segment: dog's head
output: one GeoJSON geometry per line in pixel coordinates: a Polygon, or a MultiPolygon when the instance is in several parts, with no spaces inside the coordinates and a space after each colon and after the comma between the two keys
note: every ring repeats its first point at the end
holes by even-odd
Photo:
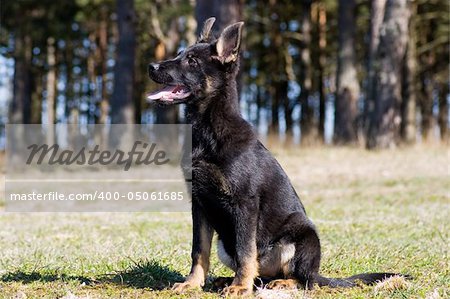
{"type": "Polygon", "coordinates": [[[236,23],[226,27],[217,39],[212,36],[211,31],[215,18],[209,18],[205,22],[200,35],[196,43],[178,54],[174,59],[149,64],[148,69],[149,77],[157,83],[162,84],[163,88],[147,95],[148,100],[166,104],[174,104],[201,100],[221,91],[222,86],[224,86],[226,80],[234,80],[237,72],[239,60],[239,52],[243,22],[236,23]]]}

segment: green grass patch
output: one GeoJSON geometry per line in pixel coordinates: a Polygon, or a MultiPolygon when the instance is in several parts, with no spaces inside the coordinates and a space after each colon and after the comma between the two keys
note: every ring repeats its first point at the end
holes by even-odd
{"type": "MultiPolygon", "coordinates": [[[[310,216],[317,226],[320,233],[323,250],[321,273],[331,277],[343,277],[363,272],[385,271],[409,274],[414,278],[400,287],[360,287],[349,289],[332,289],[324,288],[306,292],[302,290],[281,294],[268,294],[277,298],[399,298],[449,298],[450,272],[448,251],[449,233],[449,184],[446,150],[402,150],[398,152],[369,153],[356,149],[316,149],[279,154],[280,161],[290,176],[310,216]]],[[[0,298],[219,298],[219,293],[211,287],[212,278],[218,276],[230,276],[234,274],[218,261],[215,248],[212,255],[210,278],[204,290],[195,291],[180,296],[170,291],[170,286],[184,278],[190,270],[191,222],[189,213],[26,213],[0,213],[0,298]]],[[[266,292],[258,292],[260,298],[269,298],[266,292]]]]}

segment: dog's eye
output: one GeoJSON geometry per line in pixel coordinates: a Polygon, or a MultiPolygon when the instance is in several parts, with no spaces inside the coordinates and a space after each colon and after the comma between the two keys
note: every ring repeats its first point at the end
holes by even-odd
{"type": "Polygon", "coordinates": [[[193,58],[188,58],[188,64],[191,66],[197,66],[197,61],[193,58]]]}

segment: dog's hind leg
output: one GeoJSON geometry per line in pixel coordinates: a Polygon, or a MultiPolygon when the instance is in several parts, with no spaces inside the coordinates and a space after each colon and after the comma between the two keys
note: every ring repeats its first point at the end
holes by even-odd
{"type": "Polygon", "coordinates": [[[278,290],[284,290],[295,289],[298,287],[299,283],[300,282],[296,279],[276,279],[269,282],[266,287],[269,289],[278,290]]]}
{"type": "Polygon", "coordinates": [[[209,266],[210,253],[213,234],[213,230],[207,221],[203,214],[203,212],[195,201],[192,201],[192,208],[193,230],[192,251],[191,255],[192,259],[192,265],[190,273],[184,283],[175,283],[172,289],[177,292],[182,292],[194,288],[199,288],[204,285],[209,266]]]}
{"type": "Polygon", "coordinates": [[[291,244],[295,247],[295,251],[290,261],[284,265],[282,270],[285,280],[275,280],[268,284],[268,288],[292,288],[300,285],[308,289],[312,288],[319,271],[321,253],[319,237],[314,226],[304,213],[297,212],[290,215],[283,226],[283,234],[282,238],[285,243],[291,244]]]}

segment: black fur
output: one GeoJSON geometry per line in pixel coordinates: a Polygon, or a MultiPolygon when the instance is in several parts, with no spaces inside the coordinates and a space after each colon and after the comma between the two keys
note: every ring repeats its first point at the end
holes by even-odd
{"type": "Polygon", "coordinates": [[[176,285],[177,290],[202,285],[204,281],[199,277],[206,274],[208,266],[205,256],[209,259],[209,251],[213,230],[217,233],[236,273],[232,286],[243,286],[244,291],[229,290],[228,295],[248,293],[248,276],[253,281],[252,263],[258,263],[259,271],[263,270],[262,261],[274,254],[276,248],[289,248],[295,247],[295,252],[285,268],[275,269],[268,279],[292,278],[310,289],[316,282],[319,286],[342,287],[354,286],[357,280],[367,284],[395,275],[390,273],[376,273],[360,274],[344,279],[332,279],[318,275],[321,255],[320,243],[316,228],[307,216],[304,207],[286,174],[273,156],[258,140],[252,127],[241,117],[238,106],[238,98],[235,78],[239,67],[239,48],[242,22],[227,27],[217,41],[210,36],[211,18],[206,23],[199,42],[187,49],[174,59],[149,65],[149,76],[156,82],[168,85],[181,85],[192,93],[189,97],[171,102],[158,101],[163,104],[186,103],[186,120],[192,124],[192,178],[193,248],[192,254],[193,266],[186,283],[176,285]],[[196,271],[200,263],[205,273],[196,271]]]}

